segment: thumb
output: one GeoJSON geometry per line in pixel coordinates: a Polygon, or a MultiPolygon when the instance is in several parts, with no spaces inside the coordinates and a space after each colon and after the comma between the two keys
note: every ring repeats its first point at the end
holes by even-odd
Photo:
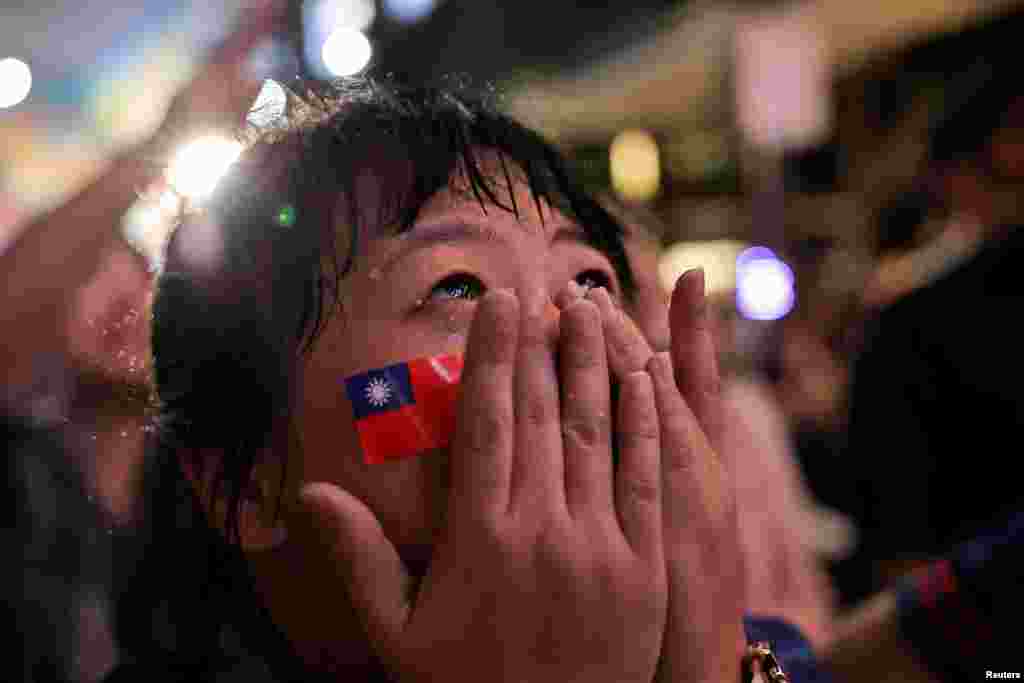
{"type": "Polygon", "coordinates": [[[330,564],[328,575],[334,574],[343,581],[353,606],[376,648],[384,647],[387,651],[377,653],[390,659],[399,654],[399,641],[411,608],[408,602],[412,581],[392,543],[387,539],[377,518],[362,502],[331,483],[313,483],[305,485],[299,494],[298,503],[289,521],[289,533],[297,542],[319,552],[308,554],[330,564]]]}

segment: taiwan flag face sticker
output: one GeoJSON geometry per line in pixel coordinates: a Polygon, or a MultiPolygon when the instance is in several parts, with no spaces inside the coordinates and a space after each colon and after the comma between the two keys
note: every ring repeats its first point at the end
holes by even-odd
{"type": "Polygon", "coordinates": [[[345,392],[352,406],[356,428],[365,463],[374,464],[415,456],[450,445],[455,425],[455,409],[464,358],[459,353],[421,358],[371,370],[344,379],[345,392]]]}

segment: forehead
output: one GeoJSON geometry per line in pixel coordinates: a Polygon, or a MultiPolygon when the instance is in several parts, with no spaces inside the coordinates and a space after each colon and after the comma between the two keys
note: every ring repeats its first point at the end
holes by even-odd
{"type": "Polygon", "coordinates": [[[532,189],[527,175],[519,165],[494,150],[474,148],[470,167],[460,158],[446,179],[437,183],[439,187],[426,189],[417,174],[414,161],[388,157],[372,159],[354,176],[351,189],[339,195],[338,228],[354,224],[367,239],[390,238],[409,230],[416,224],[448,217],[495,229],[519,225],[520,229],[537,230],[553,229],[553,223],[563,226],[571,221],[532,189]]]}

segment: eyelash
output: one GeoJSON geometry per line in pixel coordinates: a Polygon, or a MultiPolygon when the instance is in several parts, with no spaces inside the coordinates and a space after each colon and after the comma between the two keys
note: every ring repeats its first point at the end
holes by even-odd
{"type": "Polygon", "coordinates": [[[486,291],[486,287],[480,279],[470,273],[455,273],[447,276],[434,285],[428,297],[428,301],[444,301],[452,299],[462,299],[473,300],[480,297],[486,291]]]}
{"type": "MultiPolygon", "coordinates": [[[[487,288],[479,278],[469,273],[460,272],[451,274],[443,278],[434,285],[429,295],[422,303],[442,303],[456,299],[463,299],[470,301],[477,299],[485,293],[487,288]]],[[[615,294],[614,280],[609,274],[597,269],[589,269],[579,273],[574,279],[586,290],[598,287],[605,287],[610,293],[615,294]]]]}

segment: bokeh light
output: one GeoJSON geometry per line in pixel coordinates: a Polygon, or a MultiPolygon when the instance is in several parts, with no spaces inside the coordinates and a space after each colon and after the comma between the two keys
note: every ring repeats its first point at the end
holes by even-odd
{"type": "Polygon", "coordinates": [[[287,204],[280,207],[276,217],[276,221],[280,227],[289,228],[295,225],[297,214],[294,206],[287,204]]]}
{"type": "Polygon", "coordinates": [[[274,80],[266,80],[263,85],[247,116],[247,121],[253,125],[263,128],[271,126],[282,121],[287,107],[287,96],[283,87],[274,80]]]}
{"type": "Polygon", "coordinates": [[[376,7],[372,0],[316,0],[305,3],[304,9],[307,23],[314,23],[326,36],[339,27],[345,27],[360,31],[366,31],[372,24],[376,15],[376,7]]]}
{"type": "Polygon", "coordinates": [[[32,77],[30,68],[24,61],[14,58],[0,59],[0,108],[8,108],[18,105],[28,96],[32,86],[32,77]]]}
{"type": "Polygon", "coordinates": [[[736,265],[736,302],[739,312],[748,319],[769,321],[783,318],[792,310],[795,304],[794,275],[790,267],[781,260],[769,249],[762,247],[753,247],[738,255],[736,265]]]}
{"type": "Polygon", "coordinates": [[[181,148],[172,161],[168,170],[168,180],[177,192],[194,201],[200,201],[210,195],[223,175],[238,158],[243,150],[243,143],[223,137],[211,136],[197,139],[181,148]]]}
{"type": "Polygon", "coordinates": [[[657,142],[650,133],[640,130],[625,130],[616,136],[609,149],[610,172],[612,185],[619,196],[628,201],[646,201],[656,197],[660,186],[661,164],[657,142]]]}
{"type": "Polygon", "coordinates": [[[316,78],[324,79],[354,74],[366,67],[372,53],[372,48],[365,34],[375,20],[376,6],[373,0],[309,0],[303,4],[303,24],[306,65],[316,78]]]}
{"type": "Polygon", "coordinates": [[[666,291],[672,292],[680,276],[688,270],[700,267],[704,269],[705,277],[705,290],[709,296],[734,290],[736,283],[736,270],[737,256],[749,246],[744,242],[732,240],[678,242],[667,247],[660,256],[658,266],[660,283],[666,291]]]}
{"type": "Polygon", "coordinates": [[[386,14],[392,18],[402,23],[415,23],[427,17],[435,8],[437,3],[436,0],[383,0],[383,8],[386,14]]]}
{"type": "Polygon", "coordinates": [[[364,69],[368,64],[372,55],[372,47],[368,39],[361,31],[344,26],[340,26],[334,30],[324,43],[321,52],[321,57],[323,64],[332,75],[337,77],[354,75],[364,69]]]}
{"type": "Polygon", "coordinates": [[[171,191],[165,191],[158,196],[146,195],[137,200],[122,217],[122,235],[129,244],[142,253],[153,271],[162,266],[164,246],[177,220],[181,199],[178,195],[171,191]]]}

